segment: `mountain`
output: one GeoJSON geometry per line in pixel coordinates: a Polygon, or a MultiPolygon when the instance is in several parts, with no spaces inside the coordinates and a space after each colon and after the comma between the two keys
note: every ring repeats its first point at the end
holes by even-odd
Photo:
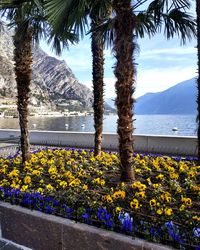
{"type": "MultiPolygon", "coordinates": [[[[36,45],[33,49],[33,69],[31,89],[30,99],[30,103],[36,105],[55,106],[60,103],[63,103],[70,100],[78,102],[81,106],[86,107],[92,107],[93,99],[93,95],[89,88],[80,83],[79,82],[74,75],[71,70],[67,65],[65,61],[62,61],[50,56],[43,51],[36,45]]],[[[3,30],[1,31],[0,38],[0,96],[15,97],[17,92],[14,72],[13,51],[12,32],[4,26],[3,30]]]]}
{"type": "Polygon", "coordinates": [[[135,105],[135,113],[138,114],[196,114],[197,106],[196,102],[197,90],[195,77],[191,79],[187,80],[180,83],[164,91],[156,93],[148,93],[138,98],[135,105]]]}
{"type": "Polygon", "coordinates": [[[106,100],[105,100],[108,105],[113,109],[116,109],[115,104],[115,97],[111,98],[106,98],[106,100]]]}

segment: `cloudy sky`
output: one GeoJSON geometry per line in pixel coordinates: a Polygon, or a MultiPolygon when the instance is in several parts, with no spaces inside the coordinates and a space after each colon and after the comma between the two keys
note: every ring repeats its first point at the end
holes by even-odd
{"type": "MultiPolygon", "coordinates": [[[[158,92],[166,89],[182,81],[187,80],[196,76],[197,68],[197,60],[196,41],[192,40],[182,47],[179,39],[166,40],[164,36],[160,34],[150,39],[147,37],[143,39],[138,39],[139,50],[135,56],[135,61],[137,64],[136,91],[134,95],[138,97],[148,92],[158,92]]],[[[92,64],[90,44],[90,37],[88,36],[77,45],[71,46],[69,50],[64,50],[60,59],[64,59],[80,82],[86,85],[92,89],[92,77],[91,72],[92,64]]],[[[115,79],[113,73],[113,67],[115,63],[115,60],[110,50],[105,50],[105,71],[106,97],[115,97],[115,87],[114,89],[115,79]]],[[[54,55],[43,41],[40,46],[49,54],[54,55]]]]}

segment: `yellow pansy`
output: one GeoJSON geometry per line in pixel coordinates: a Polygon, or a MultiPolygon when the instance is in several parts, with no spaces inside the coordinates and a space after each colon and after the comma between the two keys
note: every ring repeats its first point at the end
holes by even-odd
{"type": "Polygon", "coordinates": [[[115,192],[114,193],[112,196],[114,199],[125,199],[125,197],[126,193],[123,191],[120,190],[115,192]]]}
{"type": "Polygon", "coordinates": [[[30,184],[31,182],[31,177],[29,176],[25,176],[24,181],[25,184],[30,184]]]}
{"type": "Polygon", "coordinates": [[[139,201],[137,199],[133,199],[130,203],[130,207],[133,209],[139,209],[139,201]]]}
{"type": "Polygon", "coordinates": [[[172,208],[165,208],[164,211],[165,215],[169,216],[172,215],[173,211],[172,208]]]}

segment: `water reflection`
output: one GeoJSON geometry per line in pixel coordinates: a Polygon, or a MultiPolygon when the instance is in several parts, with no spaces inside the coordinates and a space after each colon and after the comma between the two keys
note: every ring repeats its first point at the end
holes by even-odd
{"type": "MultiPolygon", "coordinates": [[[[195,116],[189,115],[135,115],[136,121],[134,122],[135,132],[137,134],[149,134],[172,135],[196,135],[196,127],[195,116]],[[172,131],[173,127],[178,127],[178,131],[172,131]]],[[[29,117],[29,129],[34,130],[39,130],[62,131],[70,131],[93,132],[94,130],[94,122],[92,116],[82,116],[78,117],[74,116],[75,117],[29,117]]],[[[104,132],[116,133],[117,123],[117,118],[116,114],[111,116],[104,116],[104,132]]],[[[0,118],[0,129],[19,129],[19,122],[17,118],[0,118]]]]}

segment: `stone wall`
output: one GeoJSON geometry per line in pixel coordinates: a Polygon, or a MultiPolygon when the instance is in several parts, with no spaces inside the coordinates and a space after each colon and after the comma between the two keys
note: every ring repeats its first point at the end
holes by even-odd
{"type": "Polygon", "coordinates": [[[116,233],[86,225],[81,223],[77,223],[73,221],[51,215],[48,215],[37,211],[33,211],[17,206],[1,202],[0,207],[0,225],[3,238],[7,239],[32,249],[39,250],[112,250],[166,250],[171,248],[157,244],[150,243],[146,241],[138,239],[134,239],[130,237],[116,233]]]}

